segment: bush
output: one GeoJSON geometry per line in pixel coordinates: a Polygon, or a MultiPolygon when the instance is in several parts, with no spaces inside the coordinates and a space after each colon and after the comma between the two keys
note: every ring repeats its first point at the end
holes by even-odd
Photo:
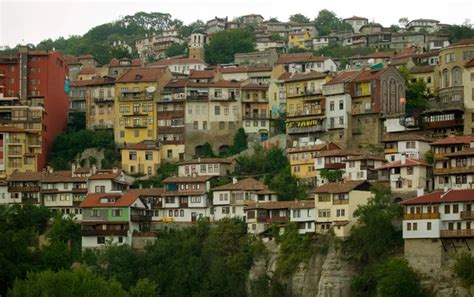
{"type": "Polygon", "coordinates": [[[289,277],[295,272],[300,264],[308,261],[315,251],[313,242],[309,236],[299,234],[298,227],[295,223],[290,223],[285,229],[283,234],[279,236],[275,236],[279,245],[279,253],[276,264],[276,274],[282,277],[289,277]]]}
{"type": "Polygon", "coordinates": [[[468,253],[464,252],[458,257],[457,258],[453,268],[454,268],[455,273],[460,277],[462,281],[465,286],[469,286],[474,285],[474,257],[468,253]]]}
{"type": "Polygon", "coordinates": [[[407,262],[400,258],[391,258],[382,263],[376,270],[377,288],[378,297],[418,297],[427,296],[420,284],[417,274],[409,267],[407,262]]]}

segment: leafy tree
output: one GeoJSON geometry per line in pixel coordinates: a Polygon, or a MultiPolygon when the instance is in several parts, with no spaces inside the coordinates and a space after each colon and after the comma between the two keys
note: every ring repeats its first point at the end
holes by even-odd
{"type": "Polygon", "coordinates": [[[72,215],[65,218],[62,214],[57,214],[54,219],[53,223],[49,229],[48,236],[51,242],[56,243],[63,243],[67,248],[67,252],[71,251],[71,255],[75,260],[79,257],[81,249],[81,239],[80,224],[76,221],[72,215]]]}
{"type": "Polygon", "coordinates": [[[326,179],[330,182],[336,182],[341,180],[344,173],[344,171],[342,170],[338,170],[322,169],[320,173],[321,178],[326,179]]]}
{"type": "Polygon", "coordinates": [[[200,157],[207,157],[209,158],[216,157],[212,149],[212,147],[209,142],[207,142],[203,144],[201,152],[199,156],[200,157]]]}
{"type": "Polygon", "coordinates": [[[250,283],[250,297],[282,297],[286,296],[286,292],[287,288],[281,283],[280,283],[276,277],[270,277],[266,274],[263,274],[255,280],[250,283]]]}
{"type": "Polygon", "coordinates": [[[405,28],[409,22],[409,19],[407,17],[403,17],[399,19],[399,25],[401,28],[405,28]]]}
{"type": "Polygon", "coordinates": [[[308,186],[303,184],[299,184],[298,180],[295,176],[291,175],[291,170],[289,165],[284,166],[277,175],[269,176],[264,180],[271,190],[273,190],[278,195],[278,199],[283,201],[300,200],[308,198],[307,190],[308,192],[308,186]]]}
{"type": "Polygon", "coordinates": [[[400,26],[393,24],[389,27],[389,31],[395,33],[399,32],[401,30],[400,26]]]}
{"type": "Polygon", "coordinates": [[[202,20],[198,20],[194,22],[193,22],[188,25],[184,25],[180,27],[178,31],[180,36],[185,37],[189,37],[192,33],[199,32],[204,32],[205,25],[203,21],[202,20]]]}
{"type": "Polygon", "coordinates": [[[73,112],[69,114],[69,121],[67,125],[67,128],[72,131],[76,131],[84,129],[86,129],[86,122],[85,113],[83,112],[73,112]]]}
{"type": "Polygon", "coordinates": [[[121,284],[114,280],[106,280],[102,277],[94,274],[85,268],[82,268],[74,271],[64,271],[54,272],[49,270],[38,272],[28,273],[27,279],[23,280],[16,280],[12,289],[8,291],[8,296],[13,297],[34,297],[38,296],[65,297],[93,296],[102,297],[126,297],[127,293],[122,289],[121,284]]]}
{"type": "Polygon", "coordinates": [[[377,267],[375,274],[377,281],[377,292],[379,297],[420,297],[427,296],[420,284],[417,274],[410,268],[405,260],[400,258],[390,258],[377,267]]]}
{"type": "Polygon", "coordinates": [[[312,256],[314,247],[310,237],[306,236],[301,236],[299,233],[297,224],[291,223],[286,226],[283,234],[276,237],[277,243],[279,243],[279,252],[276,264],[276,274],[282,277],[289,277],[295,272],[300,264],[308,260],[312,256]]]}
{"type": "Polygon", "coordinates": [[[279,23],[280,22],[277,17],[270,17],[268,21],[270,22],[274,22],[279,23]]]}
{"type": "Polygon", "coordinates": [[[453,267],[454,271],[457,275],[459,277],[460,277],[463,283],[466,287],[472,286],[474,283],[474,257],[468,253],[465,253],[465,252],[460,254],[457,258],[453,267]]]}
{"type": "Polygon", "coordinates": [[[158,285],[149,279],[147,278],[143,278],[145,279],[140,279],[136,284],[136,285],[130,288],[129,292],[129,296],[132,297],[159,297],[158,293],[157,295],[158,289],[158,285]]]}
{"type": "Polygon", "coordinates": [[[352,27],[348,24],[344,22],[333,12],[324,8],[323,10],[319,11],[318,15],[314,21],[319,31],[319,35],[322,36],[328,35],[331,31],[336,30],[340,31],[347,30],[351,31],[352,27]]]}
{"type": "Polygon", "coordinates": [[[219,32],[214,34],[209,44],[205,48],[206,62],[210,64],[218,64],[229,63],[234,60],[234,54],[239,53],[244,53],[253,52],[255,49],[255,36],[248,31],[241,29],[232,29],[219,32]]]}
{"type": "Polygon", "coordinates": [[[278,34],[279,33],[273,32],[270,37],[270,40],[273,41],[281,41],[283,40],[281,36],[278,34]]]}
{"type": "Polygon", "coordinates": [[[390,200],[390,190],[384,186],[379,184],[375,184],[372,189],[373,197],[369,198],[367,204],[359,206],[354,213],[354,217],[358,218],[358,223],[352,227],[350,237],[345,243],[345,248],[352,258],[358,263],[369,264],[373,263],[386,256],[392,254],[400,248],[403,242],[401,235],[401,231],[394,227],[393,221],[401,217],[401,207],[390,200]]]}
{"type": "Polygon", "coordinates": [[[310,19],[302,14],[298,13],[293,15],[292,14],[289,18],[289,21],[292,22],[302,23],[306,23],[310,22],[310,19]]]}
{"type": "Polygon", "coordinates": [[[165,53],[167,57],[171,57],[181,55],[186,55],[187,46],[184,44],[174,44],[167,48],[165,52],[165,53]]]}
{"type": "Polygon", "coordinates": [[[452,44],[453,43],[457,42],[463,39],[468,39],[473,38],[474,34],[474,29],[471,25],[467,24],[462,24],[464,25],[455,25],[449,26],[440,30],[440,33],[445,33],[449,35],[449,40],[452,44]]]}
{"type": "Polygon", "coordinates": [[[405,82],[407,86],[406,91],[406,105],[405,109],[407,115],[418,115],[422,113],[428,106],[428,102],[429,92],[424,81],[418,80],[413,82],[409,71],[406,67],[401,67],[400,72],[405,79],[405,82]]]}
{"type": "Polygon", "coordinates": [[[239,128],[235,134],[233,144],[230,150],[230,153],[234,155],[239,153],[247,149],[248,147],[248,143],[247,141],[248,137],[243,128],[239,128]]]}
{"type": "Polygon", "coordinates": [[[288,49],[288,53],[298,53],[311,52],[311,50],[309,49],[297,47],[293,47],[288,49]]]}
{"type": "Polygon", "coordinates": [[[65,242],[58,241],[54,241],[47,245],[42,248],[39,255],[40,255],[41,265],[42,269],[49,269],[55,271],[57,271],[70,268],[73,262],[73,257],[68,246],[65,242]]]}

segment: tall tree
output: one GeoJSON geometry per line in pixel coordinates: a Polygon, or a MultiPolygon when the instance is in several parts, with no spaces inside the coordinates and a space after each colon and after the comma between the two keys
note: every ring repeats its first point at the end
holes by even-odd
{"type": "Polygon", "coordinates": [[[315,24],[319,31],[319,35],[322,36],[328,35],[332,30],[352,30],[352,27],[348,24],[344,22],[333,12],[324,8],[323,10],[319,11],[318,16],[314,19],[315,24]]]}
{"type": "Polygon", "coordinates": [[[255,50],[255,46],[254,35],[247,31],[242,29],[232,29],[230,30],[222,31],[214,34],[209,44],[206,46],[205,51],[206,62],[210,64],[218,64],[229,63],[234,60],[234,54],[239,53],[247,53],[255,50]]]}
{"type": "Polygon", "coordinates": [[[291,15],[289,18],[289,21],[293,22],[302,23],[306,23],[310,22],[310,19],[304,15],[300,13],[296,13],[298,14],[291,15]]]}

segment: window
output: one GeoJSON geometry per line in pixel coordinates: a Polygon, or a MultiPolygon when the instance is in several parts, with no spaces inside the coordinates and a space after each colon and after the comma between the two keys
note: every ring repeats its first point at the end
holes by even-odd
{"type": "Polygon", "coordinates": [[[105,186],[96,186],[95,188],[95,192],[98,193],[105,193],[105,186]]]}
{"type": "Polygon", "coordinates": [[[224,109],[224,114],[226,117],[229,113],[229,109],[230,108],[226,107],[224,109]]]}
{"type": "Polygon", "coordinates": [[[427,222],[427,230],[431,230],[432,228],[432,223],[431,222],[427,222]]]}
{"type": "Polygon", "coordinates": [[[123,243],[123,237],[119,236],[121,237],[118,237],[118,241],[119,243],[123,243]]]}
{"type": "Polygon", "coordinates": [[[129,160],[137,160],[137,153],[134,151],[130,152],[129,153],[129,160]]]}
{"type": "Polygon", "coordinates": [[[453,213],[459,213],[459,205],[458,204],[454,204],[453,207],[453,213]]]}
{"type": "Polygon", "coordinates": [[[220,106],[215,106],[215,115],[220,115],[220,106]]]}
{"type": "Polygon", "coordinates": [[[122,210],[120,209],[116,209],[112,210],[112,216],[117,217],[123,216],[122,215],[122,210]]]}
{"type": "Polygon", "coordinates": [[[335,105],[333,101],[331,101],[330,104],[330,111],[334,111],[335,107],[335,105]]]}
{"type": "Polygon", "coordinates": [[[180,212],[180,217],[184,217],[184,210],[181,209],[180,212]]]}
{"type": "Polygon", "coordinates": [[[105,244],[105,237],[99,236],[101,237],[97,237],[97,244],[105,244]]]}
{"type": "Polygon", "coordinates": [[[417,223],[413,223],[413,231],[417,231],[417,223]]]}
{"type": "Polygon", "coordinates": [[[168,149],[167,152],[167,157],[168,159],[172,159],[173,157],[173,151],[170,149],[168,149]]]}
{"type": "Polygon", "coordinates": [[[194,130],[198,130],[198,121],[194,121],[193,124],[193,128],[194,130]]]}
{"type": "Polygon", "coordinates": [[[407,167],[407,175],[413,175],[413,171],[414,171],[413,167],[407,167]]]}
{"type": "Polygon", "coordinates": [[[340,116],[342,117],[339,117],[339,123],[340,125],[344,125],[344,117],[340,116]]]}
{"type": "Polygon", "coordinates": [[[411,231],[411,223],[407,223],[407,231],[411,231]]]}
{"type": "Polygon", "coordinates": [[[100,215],[100,210],[96,209],[93,209],[91,212],[91,217],[99,217],[100,215]]]}
{"type": "Polygon", "coordinates": [[[450,205],[445,205],[444,213],[446,214],[450,214],[450,205]]]}
{"type": "Polygon", "coordinates": [[[153,160],[153,152],[149,151],[148,150],[145,154],[145,160],[153,160]]]}
{"type": "Polygon", "coordinates": [[[343,110],[344,108],[344,102],[345,101],[341,100],[339,102],[339,110],[343,110]]]}
{"type": "Polygon", "coordinates": [[[224,121],[220,121],[219,124],[219,128],[220,130],[224,130],[225,128],[225,122],[224,121]]]}
{"type": "Polygon", "coordinates": [[[409,149],[415,149],[416,147],[416,142],[414,141],[407,141],[406,144],[406,148],[409,149]]]}
{"type": "Polygon", "coordinates": [[[452,85],[455,86],[460,86],[462,83],[461,75],[461,71],[459,67],[454,67],[452,71],[452,85]]]}

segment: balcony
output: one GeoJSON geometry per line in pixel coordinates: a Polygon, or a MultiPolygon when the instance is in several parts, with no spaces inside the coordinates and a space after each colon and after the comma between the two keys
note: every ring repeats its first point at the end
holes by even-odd
{"type": "Polygon", "coordinates": [[[94,129],[99,130],[109,129],[113,129],[113,124],[97,124],[93,126],[94,129]]]}
{"type": "Polygon", "coordinates": [[[440,213],[408,213],[403,215],[403,219],[406,220],[423,220],[436,219],[440,219],[440,213]]]}
{"type": "Polygon", "coordinates": [[[107,102],[114,101],[114,98],[110,96],[110,97],[108,96],[106,97],[94,97],[94,102],[96,103],[107,102]]]}
{"type": "Polygon", "coordinates": [[[461,217],[461,219],[466,220],[470,220],[474,219],[474,211],[461,211],[460,215],[461,217]]]}
{"type": "Polygon", "coordinates": [[[8,192],[38,192],[40,191],[40,187],[38,186],[25,186],[21,187],[14,186],[16,187],[8,187],[8,192]]]}
{"type": "Polygon", "coordinates": [[[349,200],[347,199],[335,199],[332,204],[335,205],[345,205],[349,204],[349,200]]]}
{"type": "Polygon", "coordinates": [[[453,119],[455,120],[438,121],[430,122],[426,122],[424,123],[426,128],[429,129],[430,129],[451,128],[455,126],[460,126],[464,125],[464,121],[461,119],[453,119]]]}
{"type": "Polygon", "coordinates": [[[249,98],[243,97],[242,100],[242,102],[250,103],[254,102],[255,103],[268,103],[269,101],[268,97],[262,98],[258,97],[260,98],[249,98]]]}
{"type": "Polygon", "coordinates": [[[126,127],[124,128],[129,129],[146,129],[147,127],[147,125],[141,124],[129,124],[124,126],[126,127]]]}
{"type": "Polygon", "coordinates": [[[154,96],[149,94],[137,94],[139,95],[133,94],[135,95],[125,95],[119,96],[116,98],[120,101],[127,101],[144,100],[153,100],[154,98],[154,96]]]}
{"type": "Polygon", "coordinates": [[[467,237],[474,237],[474,230],[470,229],[462,229],[458,230],[442,230],[441,229],[440,234],[442,238],[448,238],[467,237]]]}
{"type": "Polygon", "coordinates": [[[294,117],[299,117],[317,115],[324,115],[324,109],[320,108],[322,109],[311,109],[309,110],[299,111],[291,113],[287,113],[287,117],[289,118],[294,117]]]}
{"type": "Polygon", "coordinates": [[[384,151],[385,154],[391,154],[398,153],[398,148],[385,148],[384,151]]]}
{"type": "Polygon", "coordinates": [[[186,96],[186,100],[191,101],[208,101],[209,97],[207,94],[205,95],[190,95],[186,96]]]}
{"type": "Polygon", "coordinates": [[[158,119],[164,119],[179,118],[183,118],[184,116],[184,110],[171,110],[169,111],[158,111],[157,113],[158,119]]]}
{"type": "Polygon", "coordinates": [[[175,145],[184,144],[184,140],[162,140],[158,142],[162,143],[160,144],[167,145],[165,144],[171,145],[175,145]]]}
{"type": "Polygon", "coordinates": [[[266,114],[247,114],[243,115],[243,120],[267,120],[269,119],[266,114]]]}
{"type": "Polygon", "coordinates": [[[142,213],[141,215],[135,214],[137,215],[132,214],[131,217],[131,221],[136,222],[144,222],[151,221],[152,217],[152,213],[144,215],[142,213]]]}
{"type": "Polygon", "coordinates": [[[128,230],[81,230],[81,235],[84,236],[127,236],[128,234],[128,230]]]}
{"type": "Polygon", "coordinates": [[[442,168],[435,168],[434,170],[434,174],[437,175],[455,174],[466,173],[473,173],[474,171],[474,166],[462,166],[462,167],[442,168]]]}
{"type": "Polygon", "coordinates": [[[177,133],[179,134],[184,133],[184,126],[158,126],[158,133],[160,134],[171,133],[169,134],[177,133]]]}
{"type": "Polygon", "coordinates": [[[345,163],[326,163],[324,166],[325,169],[344,169],[345,167],[345,163]]]}
{"type": "Polygon", "coordinates": [[[313,125],[315,126],[303,127],[297,127],[287,128],[287,133],[290,134],[309,133],[316,132],[320,132],[324,130],[322,125],[313,125]]]}
{"type": "Polygon", "coordinates": [[[289,218],[286,216],[281,216],[279,217],[275,217],[267,218],[267,222],[270,223],[284,223],[289,221],[289,218]]]}

